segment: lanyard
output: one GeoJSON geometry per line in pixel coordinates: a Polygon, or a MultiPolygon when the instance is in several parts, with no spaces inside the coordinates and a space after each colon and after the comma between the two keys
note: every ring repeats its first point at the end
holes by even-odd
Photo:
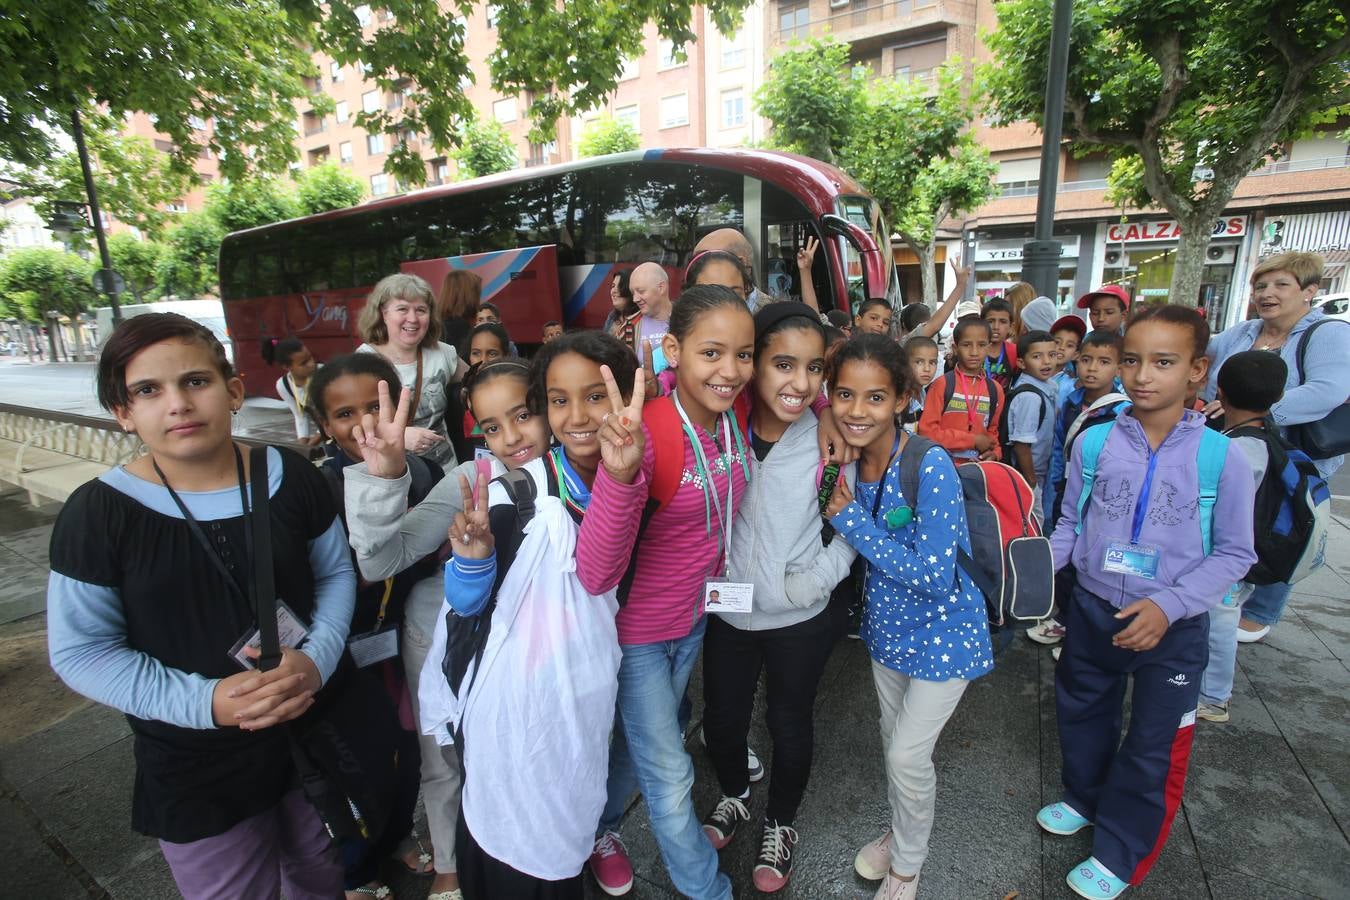
{"type": "MultiPolygon", "coordinates": [[[[705,534],[712,538],[712,509],[716,509],[718,528],[718,562],[725,560],[728,554],[734,517],[733,473],[731,464],[725,462],[726,454],[730,451],[734,434],[736,449],[741,453],[741,463],[748,481],[750,476],[745,447],[739,426],[735,421],[734,415],[720,414],[724,441],[717,445],[724,461],[727,480],[727,498],[725,519],[711,470],[698,435],[679,399],[677,390],[671,396],[683,424],[683,429],[691,444],[695,458],[695,464],[705,505],[705,534]]],[[[715,432],[715,423],[713,439],[717,443],[715,432]]]]}
{"type": "MultiPolygon", "coordinates": [[[[207,552],[207,556],[225,578],[227,584],[237,590],[241,596],[247,597],[247,593],[235,575],[230,572],[197,521],[191,514],[187,507],[171,486],[152,455],[151,462],[154,470],[178,508],[198,542],[207,552]]],[[[242,456],[237,445],[232,445],[235,457],[241,505],[245,522],[245,536],[246,558],[241,571],[248,572],[248,561],[252,559],[253,552],[251,528],[247,526],[251,511],[245,484],[245,477],[242,456]]]]}
{"type": "Polygon", "coordinates": [[[567,460],[563,448],[559,447],[551,451],[548,458],[555,474],[562,500],[576,512],[584,514],[591,499],[591,490],[586,485],[567,460]]]}
{"type": "MultiPolygon", "coordinates": [[[[872,518],[874,521],[879,513],[886,477],[900,452],[902,436],[902,429],[897,429],[892,452],[886,467],[877,481],[877,488],[872,507],[872,518]]],[[[911,504],[915,503],[914,498],[904,498],[911,504]]]]}
{"type": "Polygon", "coordinates": [[[371,632],[378,632],[381,628],[386,614],[387,606],[391,596],[395,579],[393,577],[384,579],[384,590],[376,620],[371,632]]]}
{"type": "MultiPolygon", "coordinates": [[[[966,375],[962,370],[956,369],[957,382],[966,404],[966,414],[968,422],[968,431],[972,432],[976,431],[977,411],[979,396],[978,392],[972,393],[975,389],[975,381],[974,377],[966,375]]],[[[992,405],[992,396],[989,401],[992,405]]]]}
{"type": "Polygon", "coordinates": [[[1131,537],[1131,544],[1138,544],[1140,535],[1147,510],[1151,491],[1151,487],[1157,464],[1157,452],[1150,449],[1148,463],[1143,483],[1141,487],[1133,517],[1131,537]]]}
{"type": "Polygon", "coordinates": [[[291,374],[287,373],[285,377],[288,383],[292,397],[296,400],[299,408],[302,412],[307,412],[306,405],[309,382],[303,386],[296,384],[291,374]]]}

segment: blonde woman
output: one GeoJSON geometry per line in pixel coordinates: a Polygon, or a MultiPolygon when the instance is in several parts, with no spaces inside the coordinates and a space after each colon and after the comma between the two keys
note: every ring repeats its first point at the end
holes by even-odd
{"type": "Polygon", "coordinates": [[[449,440],[445,419],[451,383],[460,381],[466,368],[454,347],[439,341],[440,325],[433,313],[433,293],[426,281],[416,275],[396,274],[382,279],[372,291],[358,319],[358,330],[364,341],[356,350],[378,353],[394,366],[404,384],[410,386],[414,415],[405,432],[405,449],[449,469],[456,464],[455,448],[449,440]]]}
{"type": "Polygon", "coordinates": [[[1017,282],[1006,290],[1003,297],[1012,307],[1012,331],[1010,337],[1013,341],[1017,340],[1024,331],[1022,320],[1022,314],[1027,305],[1037,296],[1037,288],[1026,282],[1017,282]]]}

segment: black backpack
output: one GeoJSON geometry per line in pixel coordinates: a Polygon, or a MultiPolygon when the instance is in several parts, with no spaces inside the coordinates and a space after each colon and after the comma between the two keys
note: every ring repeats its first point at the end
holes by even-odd
{"type": "Polygon", "coordinates": [[[1014,400],[1017,396],[1030,392],[1034,392],[1039,395],[1041,401],[1037,425],[1038,430],[1044,424],[1047,413],[1047,408],[1052,405],[1052,401],[1039,389],[1035,385],[1023,383],[1016,385],[1009,390],[1006,395],[998,426],[999,440],[1002,453],[1002,461],[1007,464],[1016,466],[1012,453],[1012,445],[1009,439],[1009,414],[1014,400]]]}
{"type": "Polygon", "coordinates": [[[1261,440],[1267,449],[1267,467],[1256,493],[1254,513],[1256,561],[1243,580],[1258,585],[1298,582],[1323,564],[1330,516],[1330,489],[1311,459],[1287,440],[1267,421],[1254,425],[1244,425],[1227,432],[1230,438],[1251,437],[1261,440]]]}

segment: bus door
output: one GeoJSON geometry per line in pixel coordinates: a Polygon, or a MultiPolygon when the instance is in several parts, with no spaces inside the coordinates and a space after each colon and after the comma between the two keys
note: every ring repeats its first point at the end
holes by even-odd
{"type": "Polygon", "coordinates": [[[893,264],[881,251],[871,233],[852,222],[837,215],[827,214],[821,218],[822,227],[832,237],[830,249],[839,263],[839,272],[843,277],[848,305],[844,307],[854,314],[862,302],[875,296],[890,300],[890,289],[893,278],[893,264]]]}
{"type": "Polygon", "coordinates": [[[493,304],[499,310],[502,323],[515,343],[539,344],[545,322],[564,320],[561,306],[557,246],[551,244],[432,259],[407,261],[400,264],[401,271],[423,277],[436,291],[451,268],[475,272],[482,280],[481,302],[493,304]]]}

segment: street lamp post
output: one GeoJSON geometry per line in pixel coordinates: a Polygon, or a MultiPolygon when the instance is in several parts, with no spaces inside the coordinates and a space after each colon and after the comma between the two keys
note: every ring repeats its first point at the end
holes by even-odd
{"type": "Polygon", "coordinates": [[[1024,245],[1022,279],[1036,287],[1037,293],[1055,299],[1058,294],[1059,266],[1062,249],[1060,242],[1053,239],[1053,230],[1066,81],[1072,10],[1072,0],[1055,0],[1054,5],[1043,126],[1043,138],[1034,239],[1024,245]]]}
{"type": "MultiPolygon", "coordinates": [[[[89,210],[99,250],[102,269],[111,274],[113,268],[101,217],[97,194],[87,150],[80,116],[78,108],[74,108],[71,113],[72,133],[80,160],[89,206],[89,210]]],[[[107,275],[106,291],[110,301],[113,324],[114,329],[121,321],[121,317],[116,280],[107,275]]]]}

